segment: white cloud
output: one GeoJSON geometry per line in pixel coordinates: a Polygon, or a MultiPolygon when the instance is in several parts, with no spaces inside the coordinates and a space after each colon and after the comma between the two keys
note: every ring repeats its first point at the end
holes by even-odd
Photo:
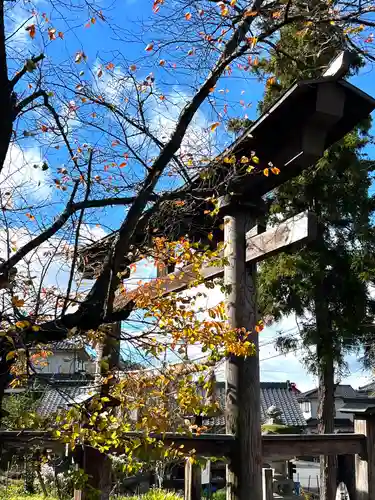
{"type": "Polygon", "coordinates": [[[0,188],[3,193],[9,191],[13,199],[25,198],[30,201],[48,200],[52,195],[52,184],[49,170],[43,171],[41,167],[43,162],[43,158],[41,154],[40,148],[36,147],[25,148],[21,150],[16,144],[12,144],[9,149],[3,168],[0,174],[0,188]],[[37,168],[33,167],[37,164],[37,168]]]}

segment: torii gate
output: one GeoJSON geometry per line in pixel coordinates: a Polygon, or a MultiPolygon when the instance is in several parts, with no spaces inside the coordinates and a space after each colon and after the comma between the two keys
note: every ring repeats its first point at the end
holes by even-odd
{"type": "MultiPolygon", "coordinates": [[[[214,267],[203,268],[202,273],[207,280],[224,273],[224,282],[231,290],[226,299],[230,323],[234,327],[243,327],[252,332],[256,324],[256,299],[255,268],[256,262],[293,244],[302,243],[314,237],[315,220],[313,214],[302,214],[269,231],[258,234],[258,230],[254,228],[261,197],[317,161],[328,147],[340,139],[375,109],[375,100],[338,76],[331,76],[318,79],[296,83],[226,151],[224,155],[234,155],[238,158],[254,149],[261,161],[260,172],[271,162],[281,170],[280,175],[267,177],[260,175],[252,175],[235,180],[226,192],[235,192],[234,196],[224,196],[221,201],[221,214],[225,221],[224,228],[225,256],[230,264],[221,269],[214,267]]],[[[240,500],[262,500],[261,468],[262,463],[260,408],[259,354],[257,334],[253,333],[252,339],[257,349],[257,355],[245,359],[231,356],[227,362],[226,407],[226,433],[236,435],[235,451],[232,455],[227,474],[227,500],[240,500]]],[[[194,277],[188,265],[181,273],[173,273],[173,279],[165,275],[162,285],[158,284],[155,294],[160,294],[160,286],[164,287],[163,294],[184,289],[194,277]]],[[[144,286],[127,294],[116,296],[113,311],[120,310],[130,301],[146,290],[144,286]]],[[[147,293],[152,294],[152,286],[147,286],[147,293]]]]}

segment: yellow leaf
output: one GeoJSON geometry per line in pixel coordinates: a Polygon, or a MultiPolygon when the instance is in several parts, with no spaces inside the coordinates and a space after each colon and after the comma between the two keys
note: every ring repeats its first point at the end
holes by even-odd
{"type": "Polygon", "coordinates": [[[219,122],[216,122],[214,123],[210,126],[211,133],[212,131],[213,133],[220,124],[219,122]]]}
{"type": "Polygon", "coordinates": [[[213,233],[209,233],[208,236],[208,238],[211,242],[213,239],[213,233]]]}
{"type": "Polygon", "coordinates": [[[256,156],[252,156],[251,160],[256,164],[259,164],[259,158],[256,156]]]}
{"type": "Polygon", "coordinates": [[[14,296],[12,299],[12,302],[13,306],[18,307],[22,307],[24,305],[24,301],[23,299],[19,299],[18,296],[14,296]]]}
{"type": "Polygon", "coordinates": [[[16,351],[11,351],[7,353],[6,357],[6,361],[9,361],[15,358],[16,354],[16,351]]]}
{"type": "Polygon", "coordinates": [[[250,161],[248,157],[244,156],[242,156],[240,162],[243,163],[248,163],[250,161]]]}
{"type": "Polygon", "coordinates": [[[265,168],[263,171],[264,175],[268,177],[269,175],[269,168],[265,168]]]}
{"type": "Polygon", "coordinates": [[[231,0],[230,3],[230,4],[232,7],[236,5],[237,1],[238,0],[231,0]]]}
{"type": "Polygon", "coordinates": [[[230,164],[234,164],[236,162],[236,158],[233,154],[231,157],[225,157],[223,161],[224,161],[224,163],[230,164]]]}
{"type": "Polygon", "coordinates": [[[42,328],[38,325],[33,325],[32,328],[33,331],[38,331],[42,328]]]}

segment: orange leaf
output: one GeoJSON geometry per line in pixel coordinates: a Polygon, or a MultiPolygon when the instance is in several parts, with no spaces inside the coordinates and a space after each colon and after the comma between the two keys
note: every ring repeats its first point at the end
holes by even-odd
{"type": "Polygon", "coordinates": [[[95,24],[96,22],[96,18],[94,17],[93,16],[90,20],[92,24],[95,24]]]}
{"type": "Polygon", "coordinates": [[[47,132],[48,131],[48,127],[47,126],[43,124],[42,126],[41,124],[41,128],[42,132],[47,132]]]}
{"type": "Polygon", "coordinates": [[[219,122],[216,122],[214,123],[210,126],[211,133],[212,131],[213,133],[220,124],[219,122]]]}
{"type": "Polygon", "coordinates": [[[188,13],[185,13],[185,19],[189,21],[190,20],[192,16],[190,12],[186,12],[188,13]]]}
{"type": "Polygon", "coordinates": [[[269,168],[265,168],[263,171],[264,175],[268,177],[269,175],[269,168]]]}
{"type": "Polygon", "coordinates": [[[159,99],[163,101],[164,99],[165,101],[165,96],[164,95],[160,95],[159,99]]]}
{"type": "Polygon", "coordinates": [[[159,66],[164,66],[166,61],[162,59],[159,61],[159,66]]]}
{"type": "Polygon", "coordinates": [[[147,45],[145,49],[145,51],[148,51],[149,52],[153,50],[154,46],[154,45],[155,44],[151,43],[147,45]]]}
{"type": "Polygon", "coordinates": [[[247,10],[244,15],[244,17],[253,17],[257,15],[257,12],[255,11],[247,10]]]}
{"type": "Polygon", "coordinates": [[[30,213],[26,213],[26,217],[27,217],[31,220],[35,220],[35,217],[30,213]]]}
{"type": "Polygon", "coordinates": [[[123,168],[124,167],[128,165],[126,164],[128,163],[124,162],[120,164],[119,167],[119,168],[123,168]]]}
{"type": "Polygon", "coordinates": [[[129,69],[131,70],[129,71],[133,71],[133,72],[137,70],[137,69],[136,65],[132,64],[134,65],[131,65],[129,69]]]}
{"type": "Polygon", "coordinates": [[[268,78],[266,82],[266,86],[269,87],[275,85],[276,81],[276,78],[275,77],[271,77],[269,78],[268,78]]]}
{"type": "Polygon", "coordinates": [[[106,69],[109,70],[113,70],[115,67],[113,63],[111,62],[107,64],[106,69]]]}
{"type": "Polygon", "coordinates": [[[28,26],[24,29],[27,31],[28,31],[31,38],[34,39],[34,38],[36,34],[36,29],[35,24],[33,24],[28,26]]]}
{"type": "Polygon", "coordinates": [[[276,175],[278,175],[280,173],[280,169],[278,167],[275,167],[271,168],[272,173],[276,175]]]}

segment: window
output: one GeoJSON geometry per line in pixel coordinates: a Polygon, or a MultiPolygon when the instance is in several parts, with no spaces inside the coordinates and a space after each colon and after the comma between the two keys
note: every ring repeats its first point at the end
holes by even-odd
{"type": "Polygon", "coordinates": [[[302,403],[302,411],[305,413],[310,413],[311,411],[311,406],[310,402],[306,401],[302,403]]]}

